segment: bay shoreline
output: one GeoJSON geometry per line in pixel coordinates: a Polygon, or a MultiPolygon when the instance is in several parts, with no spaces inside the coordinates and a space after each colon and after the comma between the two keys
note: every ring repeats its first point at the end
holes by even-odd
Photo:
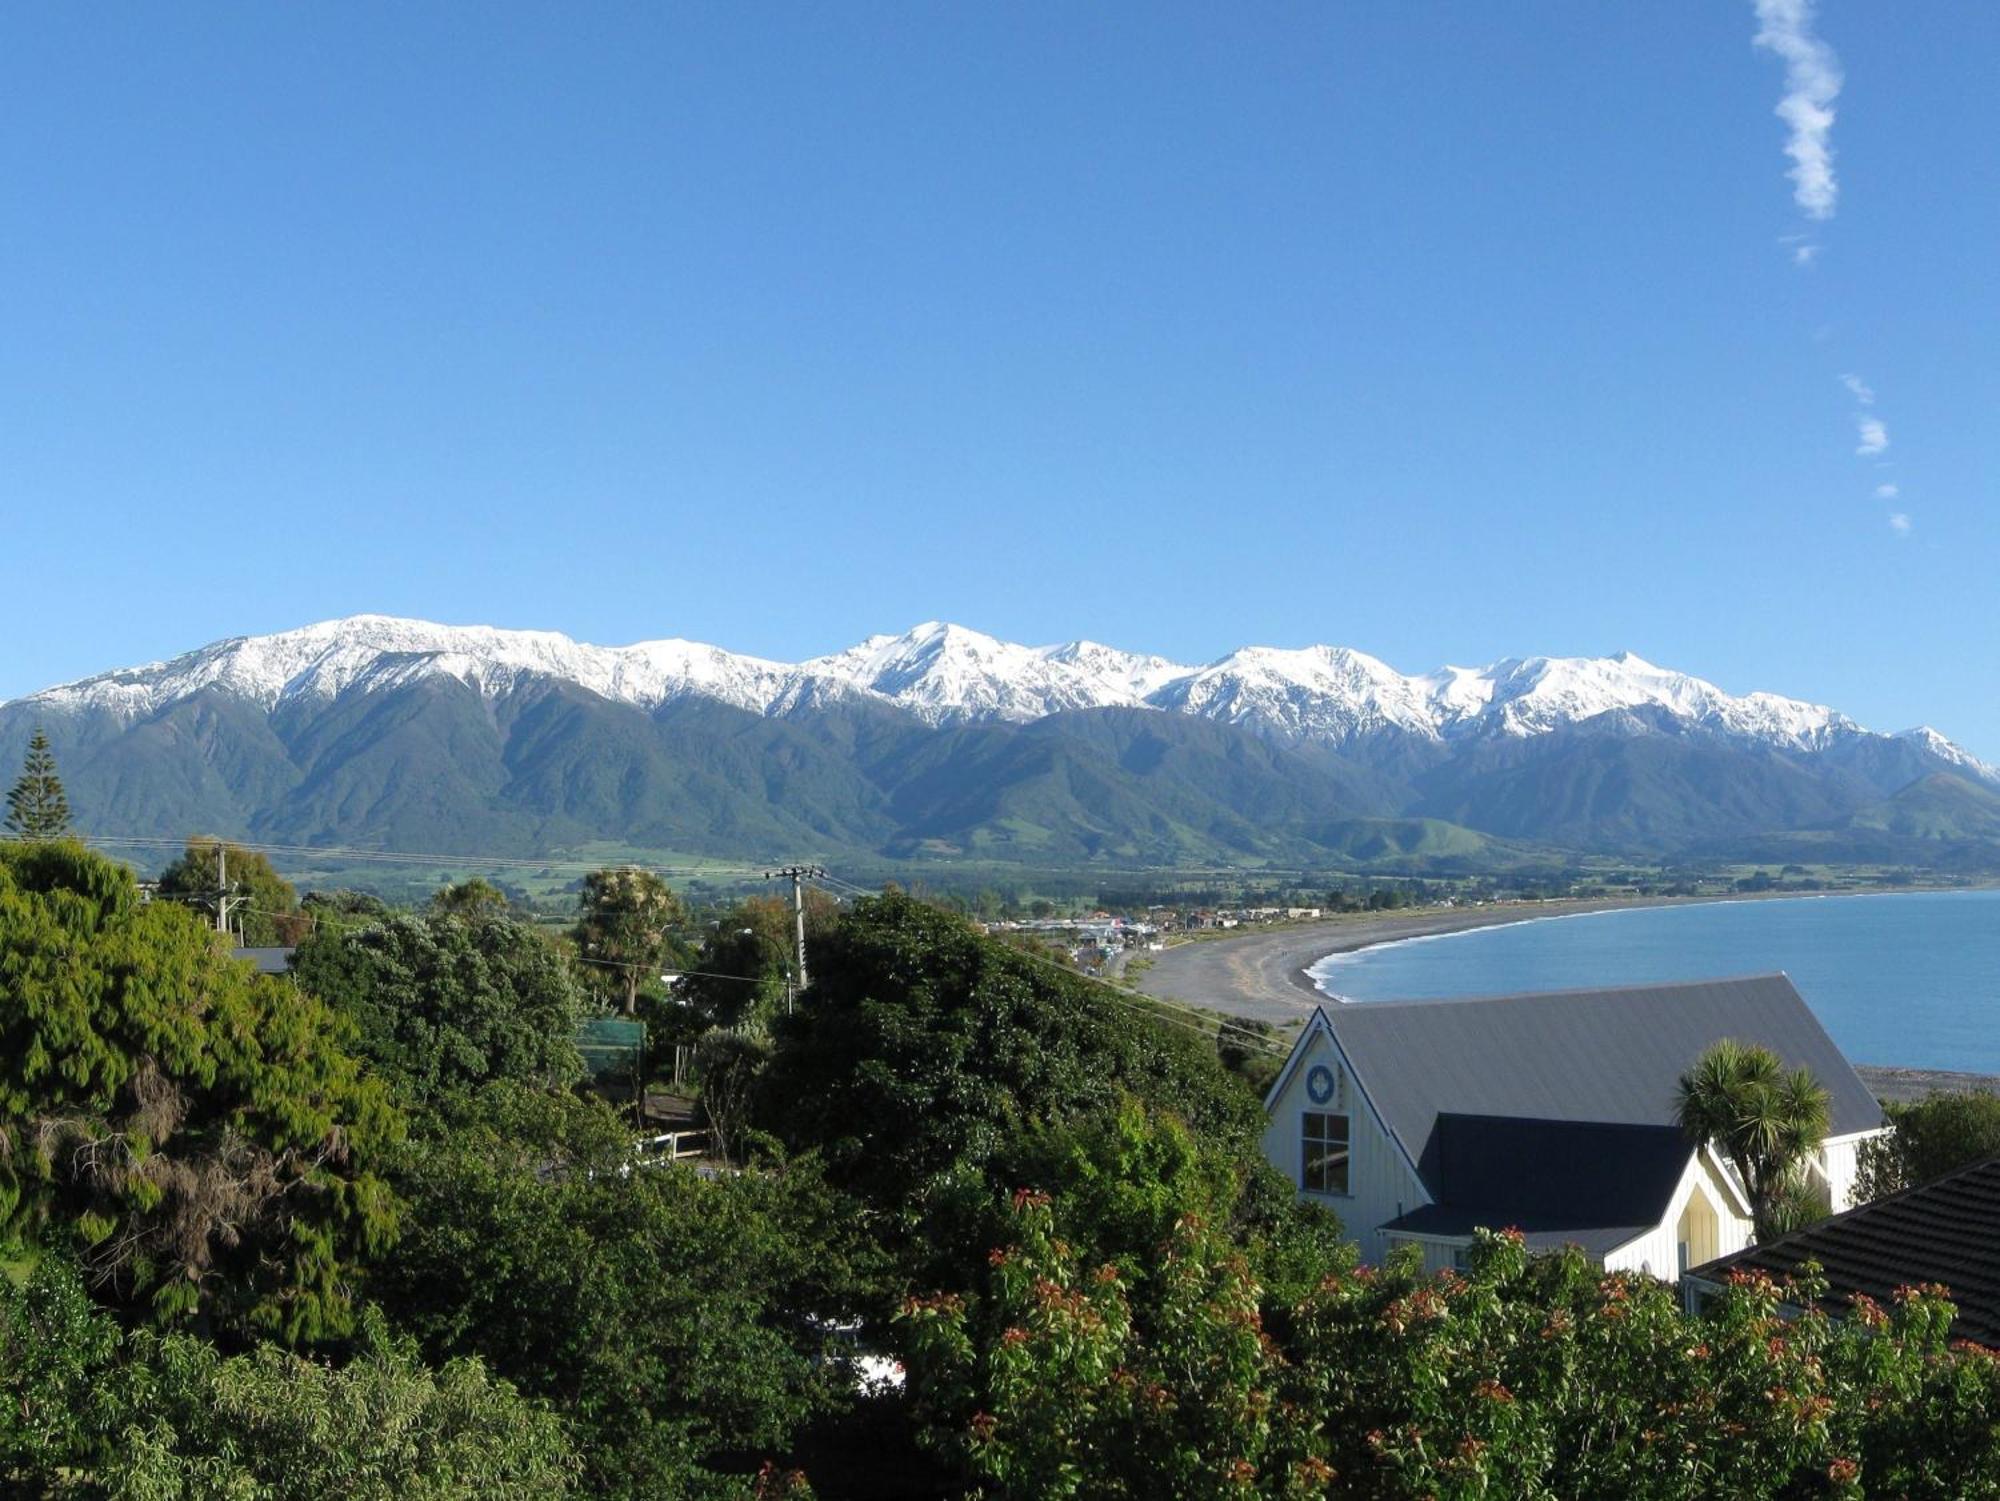
{"type": "MultiPolygon", "coordinates": [[[[1160,952],[1133,984],[1146,994],[1284,1028],[1301,1024],[1318,1006],[1340,1004],[1316,985],[1307,969],[1321,959],[1390,943],[1584,914],[1747,901],[1827,899],[1894,892],[1729,894],[1716,896],[1565,899],[1346,915],[1269,930],[1188,942],[1160,952]]],[[[1914,1099],[1936,1090],[1986,1088],[2000,1091],[2000,1077],[1857,1062],[1856,1067],[1879,1099],[1914,1099]]]]}

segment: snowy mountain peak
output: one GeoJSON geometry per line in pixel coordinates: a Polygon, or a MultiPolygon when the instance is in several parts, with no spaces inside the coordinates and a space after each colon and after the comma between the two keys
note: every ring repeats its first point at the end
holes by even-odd
{"type": "Polygon", "coordinates": [[[801,672],[839,679],[888,698],[932,721],[962,717],[1026,720],[1069,709],[1139,704],[1154,685],[1186,670],[1159,659],[1139,657],[1087,642],[1040,648],[1021,646],[954,624],[932,621],[897,636],[874,636],[845,651],[804,663],[801,672]]]}
{"type": "Polygon", "coordinates": [[[1921,725],[1898,733],[1894,738],[1915,744],[1927,753],[1989,782],[2000,783],[2000,768],[1977,758],[1928,725],[1921,725]]]}
{"type": "MultiPolygon", "coordinates": [[[[444,625],[380,615],[361,615],[264,636],[230,638],[173,658],[45,690],[29,700],[50,712],[94,710],[136,720],[203,692],[222,693],[273,710],[290,699],[328,700],[447,676],[491,697],[531,680],[564,680],[608,699],[650,710],[691,695],[761,714],[796,714],[856,695],[901,707],[930,723],[963,720],[1030,720],[1067,710],[1126,706],[1202,716],[1278,735],[1345,743],[1358,737],[1395,733],[1439,743],[1481,736],[1533,736],[1616,712],[1629,717],[1631,733],[1644,733],[1657,713],[1705,731],[1794,751],[1816,751],[1864,730],[1829,708],[1764,692],[1734,696],[1699,678],[1662,668],[1627,650],[1605,658],[1529,656],[1409,677],[1369,654],[1339,646],[1245,647],[1197,668],[1084,640],[1032,648],[935,619],[794,665],[677,638],[602,648],[553,632],[444,625]]],[[[1995,782],[2000,774],[1927,726],[1898,737],[1950,765],[1995,782]]]]}

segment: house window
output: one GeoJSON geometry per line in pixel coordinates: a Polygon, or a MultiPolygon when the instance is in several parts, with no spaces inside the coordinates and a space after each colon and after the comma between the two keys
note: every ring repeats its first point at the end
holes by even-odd
{"type": "Polygon", "coordinates": [[[1344,1114],[1311,1111],[1302,1113],[1301,1187],[1307,1192],[1340,1195],[1349,1194],[1349,1117],[1344,1114]]]}

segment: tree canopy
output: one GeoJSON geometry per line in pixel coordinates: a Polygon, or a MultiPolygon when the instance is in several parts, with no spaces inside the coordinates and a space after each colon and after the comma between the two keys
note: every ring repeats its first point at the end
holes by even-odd
{"type": "Polygon", "coordinates": [[[1884,1107],[1892,1128],[1887,1135],[1862,1143],[1856,1194],[1868,1200],[1927,1182],[2000,1153],[2000,1095],[1983,1091],[1935,1092],[1917,1102],[1891,1102],[1884,1107]]]}
{"type": "Polygon", "coordinates": [[[635,1498],[697,1494],[734,1464],[784,1448],[811,1419],[845,1409],[854,1383],[832,1328],[871,1298],[873,1254],[858,1230],[856,1212],[805,1162],[777,1171],[704,1178],[685,1166],[634,1164],[629,1134],[606,1105],[499,1084],[412,1139],[396,1178],[411,1204],[409,1230],[375,1284],[383,1299],[434,1360],[474,1354],[527,1391],[571,1413],[586,1457],[589,1494],[635,1498]]]}
{"type": "Polygon", "coordinates": [[[606,992],[620,996],[625,1013],[635,1013],[641,987],[660,971],[673,946],[672,933],[687,920],[683,902],[661,878],[646,870],[628,867],[591,872],[585,879],[580,897],[580,916],[573,933],[580,957],[594,967],[606,992]]]}
{"type": "Polygon", "coordinates": [[[346,1049],[349,1028],[309,993],[233,959],[196,913],[172,902],[141,903],[131,872],[71,843],[0,846],[0,1213],[17,1233],[44,1244],[73,1245],[100,1293],[171,1318],[200,1311],[300,1339],[348,1327],[354,1258],[383,1247],[396,1223],[393,1199],[368,1164],[402,1129],[387,1092],[346,1049]]]}
{"type": "Polygon", "coordinates": [[[424,916],[392,915],[360,928],[317,933],[298,947],[293,974],[300,986],[333,1006],[354,1023],[357,1050],[412,1103],[430,1102],[440,1094],[506,1078],[544,1088],[568,1085],[583,1073],[574,1036],[588,999],[563,956],[532,928],[501,916],[434,913],[424,916]]]}
{"type": "Polygon", "coordinates": [[[812,987],[793,1016],[778,1023],[779,1046],[760,1088],[759,1122],[795,1149],[821,1151],[834,1181],[868,1202],[920,1254],[947,1258],[965,1249],[952,1237],[972,1232],[1007,1157],[1036,1127],[1116,1110],[1126,1095],[1174,1112],[1239,1160],[1252,1160],[1262,1117],[1258,1102],[1223,1069],[1213,1047],[1192,1033],[1162,1025],[1112,992],[978,934],[965,920],[901,894],[858,901],[815,949],[812,987]]]}
{"type": "Polygon", "coordinates": [[[187,1335],[125,1334],[90,1301],[74,1266],[54,1255],[41,1261],[20,1288],[0,1278],[0,1480],[14,1496],[315,1501],[336,1495],[358,1501],[532,1501],[569,1494],[578,1463],[560,1418],[494,1379],[474,1360],[453,1360],[434,1372],[422,1367],[409,1340],[392,1335],[378,1314],[365,1318],[359,1349],[344,1365],[309,1359],[267,1345],[227,1357],[210,1342],[187,1335]]]}

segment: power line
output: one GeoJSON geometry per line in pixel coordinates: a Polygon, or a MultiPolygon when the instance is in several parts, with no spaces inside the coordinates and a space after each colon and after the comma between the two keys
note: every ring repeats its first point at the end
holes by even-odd
{"type": "MultiPolygon", "coordinates": [[[[586,873],[608,868],[604,861],[454,853],[430,853],[325,845],[294,845],[227,839],[222,842],[242,851],[292,859],[321,859],[338,862],[371,862],[426,867],[468,866],[529,871],[572,871],[586,873]]],[[[183,850],[191,843],[207,846],[212,840],[84,833],[75,836],[90,845],[122,848],[183,850]]],[[[761,874],[761,868],[747,865],[674,865],[625,861],[659,873],[688,876],[728,875],[745,876],[761,874]]]]}

